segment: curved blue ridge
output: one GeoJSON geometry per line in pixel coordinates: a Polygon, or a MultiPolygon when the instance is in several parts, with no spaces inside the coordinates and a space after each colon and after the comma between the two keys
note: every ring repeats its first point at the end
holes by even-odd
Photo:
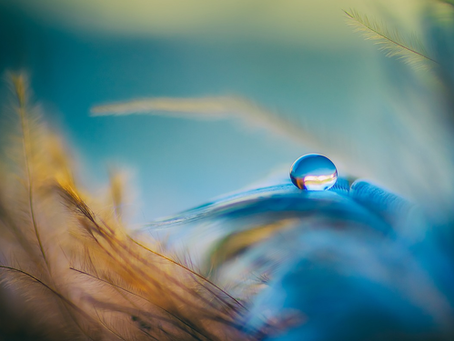
{"type": "MultiPolygon", "coordinates": [[[[162,227],[174,224],[181,224],[204,218],[211,210],[229,205],[233,205],[238,202],[256,199],[262,197],[267,197],[273,194],[282,193],[298,193],[300,194],[306,192],[297,188],[291,183],[285,183],[248,190],[221,197],[216,200],[209,202],[191,209],[182,212],[174,216],[154,221],[146,225],[144,229],[149,229],[155,227],[162,227]]],[[[338,178],[336,183],[329,191],[335,192],[341,194],[348,194],[349,188],[349,181],[343,178],[338,178]]]]}
{"type": "Polygon", "coordinates": [[[144,229],[149,229],[155,227],[162,227],[167,225],[187,223],[203,218],[212,211],[219,208],[232,206],[243,201],[253,200],[262,197],[267,197],[276,193],[299,193],[302,191],[298,189],[291,183],[289,184],[282,184],[258,188],[232,194],[196,207],[173,216],[152,222],[146,225],[144,229]]]}
{"type": "Polygon", "coordinates": [[[330,191],[310,191],[300,190],[291,184],[278,185],[255,189],[231,195],[184,212],[176,216],[148,224],[142,231],[151,231],[157,228],[169,228],[184,224],[191,224],[201,220],[207,221],[224,218],[233,219],[265,213],[270,214],[286,213],[295,216],[304,216],[318,214],[327,218],[346,219],[361,221],[364,225],[373,226],[376,230],[387,233],[391,228],[388,223],[373,215],[361,205],[350,199],[347,192],[348,180],[341,179],[330,191]]]}

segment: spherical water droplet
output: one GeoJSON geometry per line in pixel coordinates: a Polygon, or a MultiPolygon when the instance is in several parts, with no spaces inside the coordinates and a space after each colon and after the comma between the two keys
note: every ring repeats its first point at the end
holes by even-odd
{"type": "Polygon", "coordinates": [[[301,189],[316,191],[326,190],[332,187],[336,183],[338,175],[336,167],[331,160],[324,156],[319,154],[307,154],[297,159],[293,164],[290,170],[290,177],[294,185],[301,189]]]}

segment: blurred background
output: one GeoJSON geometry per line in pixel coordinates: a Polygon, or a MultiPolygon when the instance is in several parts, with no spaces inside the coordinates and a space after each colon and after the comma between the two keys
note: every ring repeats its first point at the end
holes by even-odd
{"type": "MultiPolygon", "coordinates": [[[[35,99],[41,103],[46,119],[62,133],[74,151],[74,158],[80,162],[84,185],[95,188],[106,182],[109,167],[127,168],[132,175],[132,187],[136,189],[131,204],[133,222],[142,223],[186,209],[258,181],[280,167],[286,171],[297,157],[307,152],[326,153],[338,166],[340,173],[369,177],[394,190],[405,191],[397,185],[412,175],[392,176],[412,169],[412,161],[405,157],[405,151],[413,152],[420,147],[405,139],[404,123],[393,115],[392,96],[404,97],[400,70],[408,70],[400,61],[387,58],[376,47],[347,25],[344,11],[352,8],[369,15],[392,19],[395,27],[405,32],[421,33],[420,15],[426,8],[428,1],[399,1],[335,0],[231,1],[87,0],[74,1],[42,0],[0,0],[0,69],[26,70],[30,77],[35,99]],[[154,115],[91,117],[90,110],[94,105],[152,97],[200,97],[204,96],[240,96],[266,108],[318,139],[313,145],[305,145],[285,136],[274,135],[268,131],[246,127],[236,120],[200,120],[154,115]],[[404,136],[405,148],[393,148],[393,136],[404,136]]],[[[417,101],[404,110],[418,117],[418,110],[427,112],[426,104],[417,101]]],[[[8,93],[3,85],[1,94],[4,100],[8,93]]],[[[427,77],[423,73],[416,76],[412,80],[427,77]]],[[[417,132],[423,140],[425,133],[417,132]]]]}

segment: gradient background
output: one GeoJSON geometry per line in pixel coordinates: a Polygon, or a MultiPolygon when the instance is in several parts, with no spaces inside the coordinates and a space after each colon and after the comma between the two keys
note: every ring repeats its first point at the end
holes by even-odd
{"type": "MultiPolygon", "coordinates": [[[[346,24],[343,9],[354,8],[372,15],[380,9],[382,16],[389,7],[401,26],[418,31],[417,23],[413,20],[422,9],[423,1],[344,1],[336,0],[314,1],[228,1],[220,2],[199,1],[92,0],[67,2],[55,0],[0,0],[0,69],[25,69],[30,75],[34,96],[42,105],[47,119],[63,133],[81,165],[83,184],[93,189],[106,182],[108,165],[118,165],[131,170],[135,195],[131,203],[135,222],[145,222],[186,209],[215,197],[241,188],[266,176],[279,166],[289,167],[297,157],[307,152],[325,152],[305,148],[289,139],[273,136],[265,131],[244,128],[234,120],[210,121],[143,115],[120,117],[90,117],[90,106],[137,98],[162,96],[189,97],[228,95],[243,96],[302,125],[330,143],[337,140],[346,145],[358,143],[361,135],[373,136],[374,124],[364,112],[372,115],[373,108],[381,107],[393,75],[383,71],[383,64],[392,63],[346,24]]],[[[6,92],[2,86],[2,99],[6,92]]]]}

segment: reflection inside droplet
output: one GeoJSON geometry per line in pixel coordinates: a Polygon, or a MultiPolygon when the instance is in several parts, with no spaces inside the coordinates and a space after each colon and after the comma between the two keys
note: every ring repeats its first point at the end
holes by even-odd
{"type": "Polygon", "coordinates": [[[290,177],[294,185],[301,189],[308,190],[326,190],[332,187],[336,183],[338,175],[336,167],[331,160],[324,156],[319,154],[307,154],[297,159],[293,164],[290,170],[290,177]]]}

